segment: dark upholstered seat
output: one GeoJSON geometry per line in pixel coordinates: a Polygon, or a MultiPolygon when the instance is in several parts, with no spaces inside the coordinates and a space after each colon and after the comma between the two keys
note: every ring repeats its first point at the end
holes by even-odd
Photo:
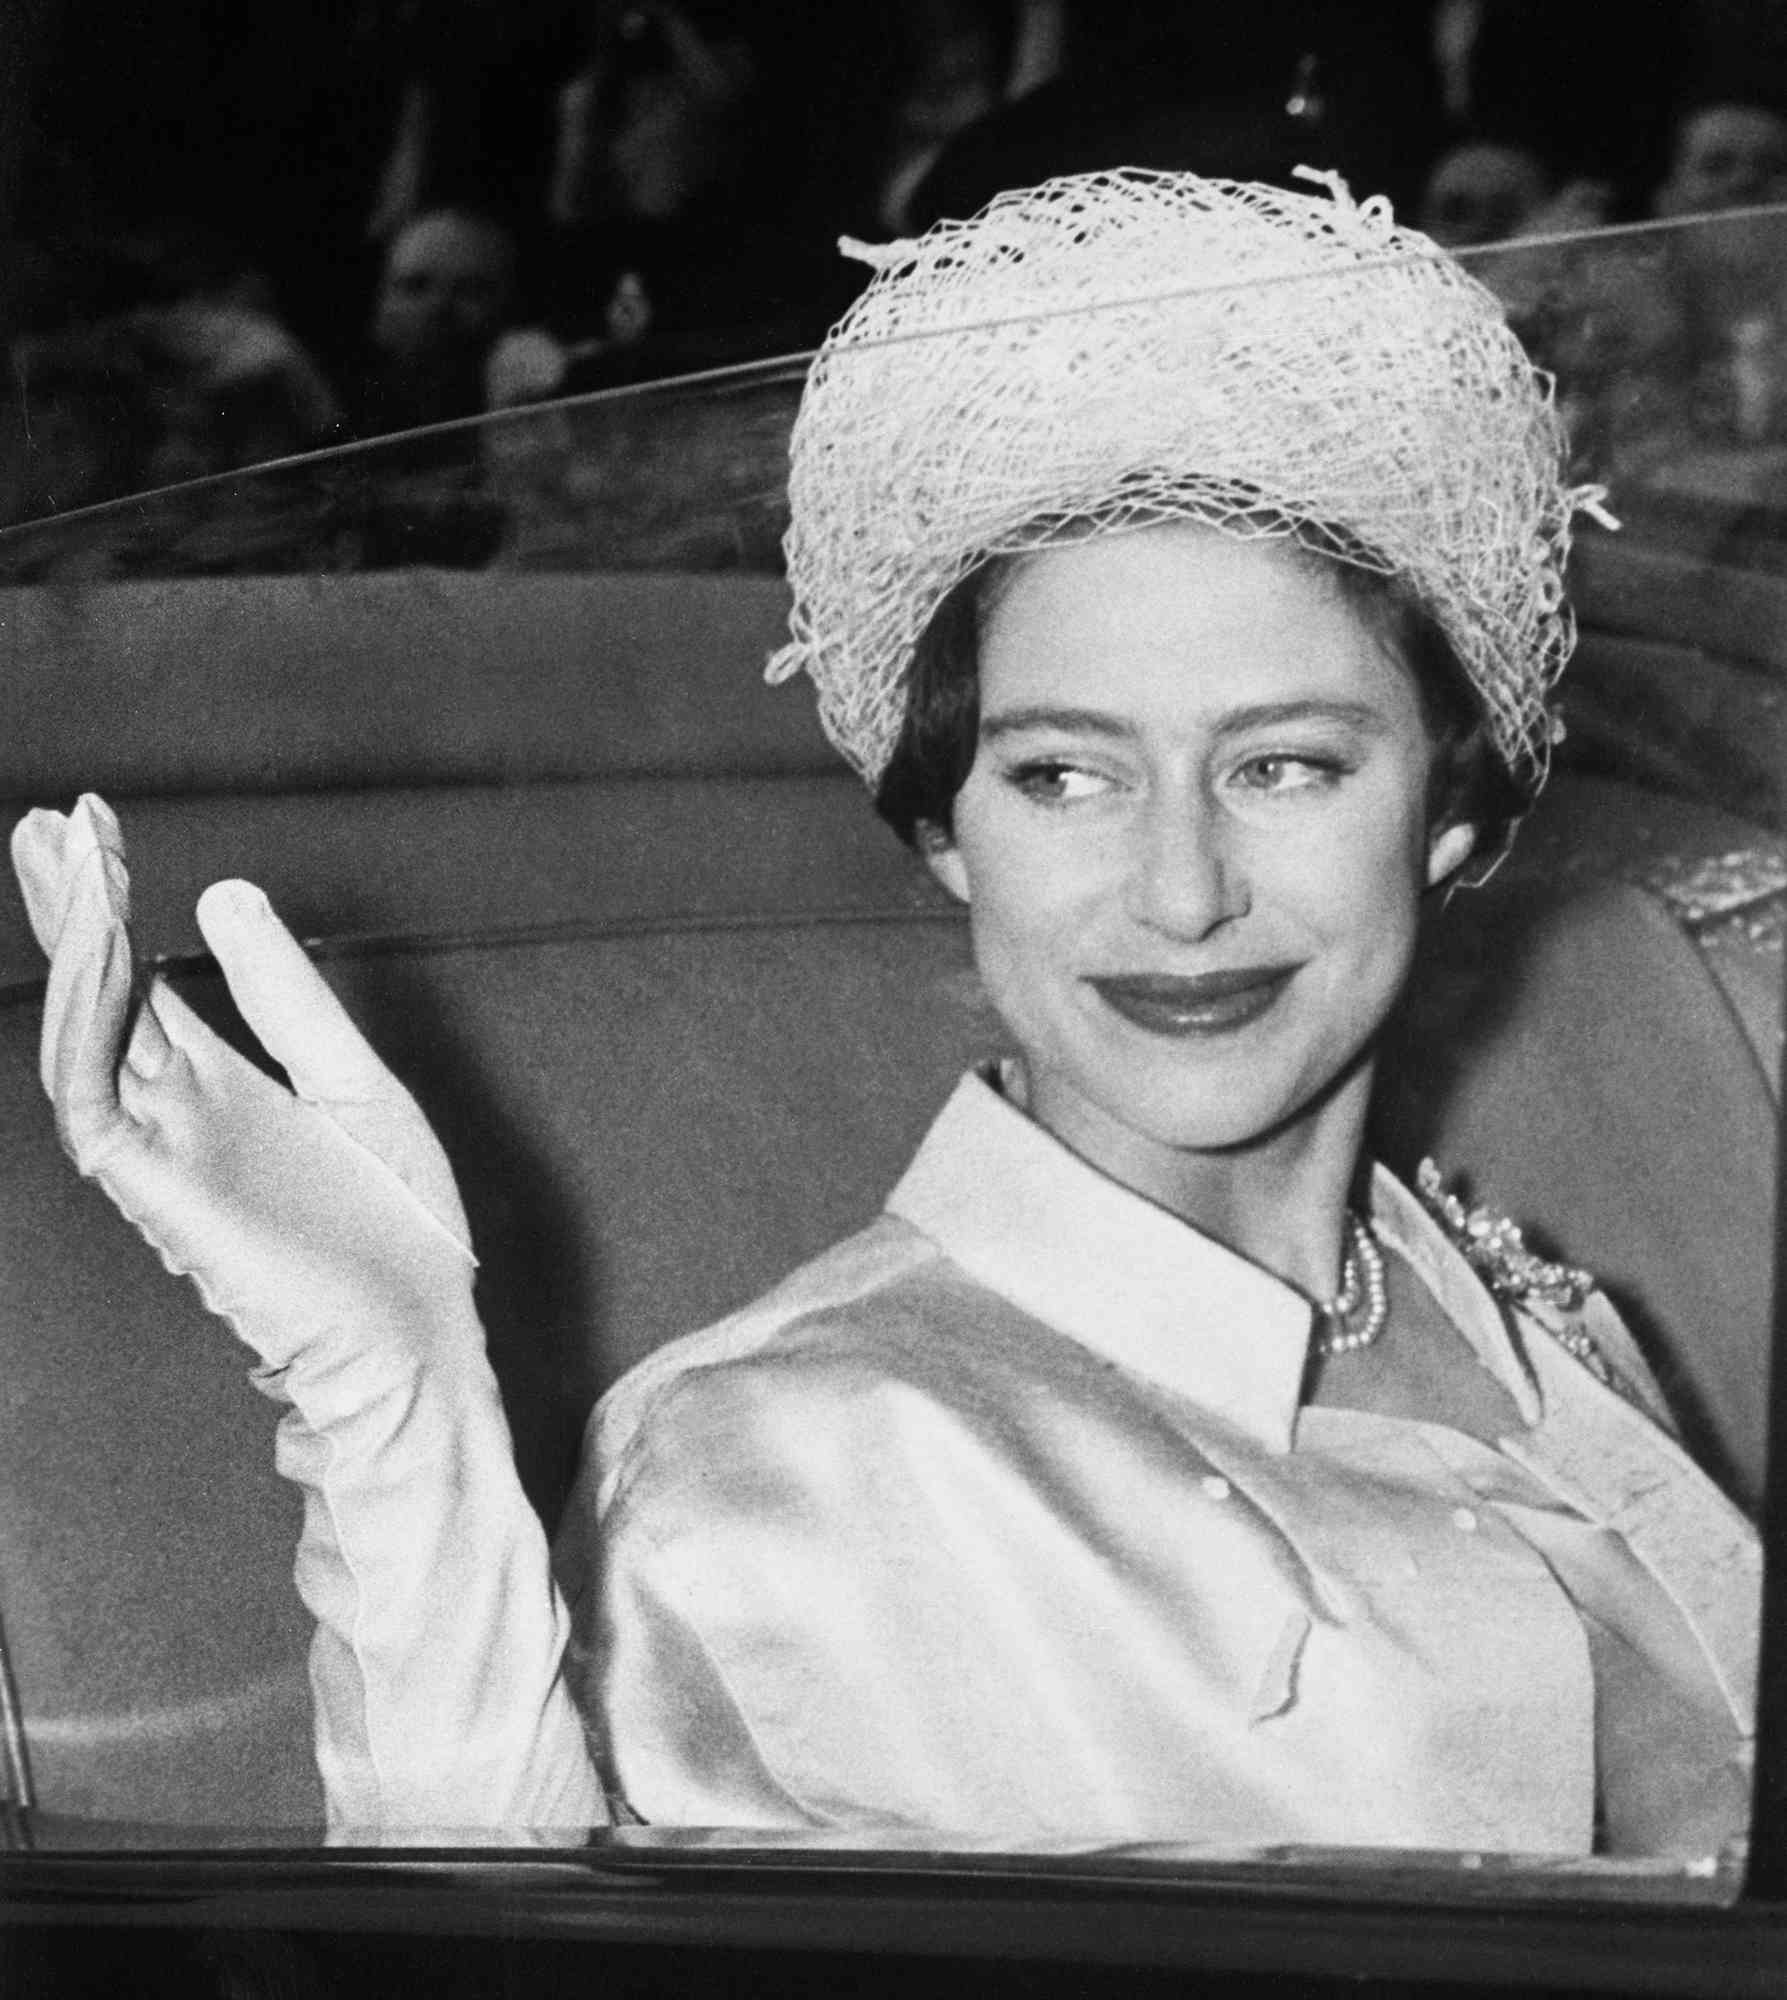
{"type": "MultiPolygon", "coordinates": [[[[478,693],[495,744],[469,750],[437,713],[427,657],[398,649],[374,704],[389,731],[412,705],[416,740],[363,752],[351,787],[299,790],[317,771],[280,748],[307,640],[252,651],[238,585],[196,585],[135,655],[170,660],[177,635],[233,634],[204,677],[222,717],[183,791],[176,734],[203,704],[196,672],[176,709],[154,688],[131,710],[128,622],[83,654],[52,702],[114,756],[94,775],[64,746],[42,760],[61,803],[73,778],[112,784],[134,856],[144,950],[192,953],[191,899],[221,873],[261,880],[438,1127],[459,1170],[483,1263],[482,1302],[528,1488],[549,1519],[565,1492],[583,1416],[606,1381],[661,1340],[712,1318],[872,1214],[960,1067],[998,1044],[971,977],[961,917],[872,818],[854,780],[826,772],[800,697],[739,693],[777,718],[724,754],[690,707],[672,731],[652,698],[649,756],[623,740],[627,700],[609,702],[614,737],[553,730],[478,693]],[[679,730],[691,747],[684,769],[658,767],[679,730]]],[[[308,1631],[289,1579],[298,1508],[271,1470],[275,1410],[246,1384],[247,1356],[60,1158],[34,1073],[40,964],[10,893],[0,919],[0,1611],[48,1841],[112,1840],[131,1821],[176,1839],[312,1837],[320,1821],[303,1664],[308,1631]]],[[[1704,809],[1596,781],[1559,781],[1513,867],[1436,922],[1383,1100],[1385,1142],[1404,1165],[1426,1150],[1559,1253],[1598,1269],[1632,1312],[1706,1456],[1741,1495],[1757,1492],[1773,1211],[1774,989],[1725,970],[1633,876],[1670,856],[1722,854],[1759,836],[1704,809]]],[[[566,647],[617,627],[599,584],[551,579],[552,621],[566,647]]],[[[575,702],[578,683],[542,640],[538,676],[492,664],[514,707],[575,702]]],[[[632,632],[646,632],[688,579],[632,579],[632,632]]],[[[193,963],[173,973],[201,1009],[225,1018],[216,974],[193,963]]],[[[718,595],[682,635],[732,633],[718,595]]],[[[764,585],[739,584],[742,627],[764,622],[764,585]]],[[[626,667],[591,641],[591,674],[626,667]]],[[[636,665],[669,677],[668,654],[636,665]]]]}

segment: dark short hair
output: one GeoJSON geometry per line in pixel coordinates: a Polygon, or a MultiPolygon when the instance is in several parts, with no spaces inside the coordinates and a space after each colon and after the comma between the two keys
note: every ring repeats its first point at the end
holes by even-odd
{"type": "MultiPolygon", "coordinates": [[[[1344,597],[1408,666],[1424,721],[1437,748],[1429,810],[1433,826],[1467,823],[1478,828],[1477,856],[1497,854],[1532,801],[1495,749],[1480,698],[1453,645],[1436,618],[1401,579],[1292,544],[1298,555],[1332,577],[1344,597]]],[[[979,652],[986,621],[1019,557],[1004,555],[986,559],[960,579],[940,602],[914,648],[900,734],[875,791],[875,810],[909,846],[921,846],[927,829],[953,837],[953,806],[975,759],[979,725],[979,652]]]]}

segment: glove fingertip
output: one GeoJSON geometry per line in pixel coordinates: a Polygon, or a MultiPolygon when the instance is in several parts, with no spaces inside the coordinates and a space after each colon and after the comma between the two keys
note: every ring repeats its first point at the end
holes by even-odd
{"type": "Polygon", "coordinates": [[[99,794],[88,792],[79,795],[69,821],[83,824],[96,844],[121,854],[123,846],[122,831],[115,812],[99,794]]]}
{"type": "Polygon", "coordinates": [[[212,883],[200,895],[194,908],[201,934],[215,953],[221,944],[227,951],[229,941],[251,935],[256,928],[278,922],[269,900],[259,887],[245,880],[231,878],[212,883]]]}
{"type": "Polygon", "coordinates": [[[222,1045],[211,1029],[164,977],[158,974],[150,981],[144,1000],[143,1013],[153,1015],[155,1027],[173,1049],[189,1057],[199,1057],[222,1045]]]}
{"type": "Polygon", "coordinates": [[[34,810],[14,825],[10,844],[11,858],[33,932],[45,953],[53,952],[61,921],[64,822],[62,815],[42,808],[34,810]]]}
{"type": "MultiPolygon", "coordinates": [[[[153,990],[138,1010],[125,1046],[124,1065],[142,1082],[151,1083],[165,1071],[175,1052],[175,1045],[160,1017],[156,1002],[156,995],[153,990]]],[[[163,995],[167,993],[165,986],[159,986],[163,995]]]]}
{"type": "Polygon", "coordinates": [[[25,813],[14,825],[11,836],[11,850],[15,862],[32,864],[40,867],[52,860],[59,861],[64,831],[67,823],[64,815],[50,808],[36,807],[25,813]]]}

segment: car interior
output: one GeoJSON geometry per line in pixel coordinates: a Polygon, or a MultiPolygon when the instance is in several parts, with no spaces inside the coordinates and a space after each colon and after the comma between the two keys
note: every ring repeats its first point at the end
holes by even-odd
{"type": "MultiPolygon", "coordinates": [[[[550,1527],[569,1487],[586,1414],[607,1384],[661,1342],[711,1321],[873,1214],[958,1073],[1000,1047],[970,966],[964,921],[827,748],[802,691],[761,685],[788,608],[775,557],[781,452],[801,371],[785,365],[503,414],[472,427],[462,462],[417,470],[407,441],[328,454],[0,534],[0,790],[10,814],[97,790],[118,809],[132,856],[137,947],[226,1035],[240,1030],[191,918],[198,890],[226,874],[259,882],[440,1133],[459,1177],[481,1261],[479,1297],[526,1487],[550,1527]]],[[[1682,455],[1612,489],[1623,529],[1580,532],[1572,585],[1582,635],[1553,782],[1488,885],[1435,903],[1383,1071],[1378,1144],[1405,1173],[1422,1157],[1546,1252],[1595,1270],[1635,1328],[1696,1452],[1742,1505],[1766,1493],[1787,870],[1787,492],[1779,465],[1705,466],[1682,455]]],[[[274,1406],[250,1387],[247,1354],[62,1158],[35,1074],[43,962],[12,892],[0,896],[0,1603],[12,1833],[37,1852],[309,1848],[323,1831],[305,1669],[308,1623],[290,1584],[298,1501],[273,1472],[274,1406]]]]}

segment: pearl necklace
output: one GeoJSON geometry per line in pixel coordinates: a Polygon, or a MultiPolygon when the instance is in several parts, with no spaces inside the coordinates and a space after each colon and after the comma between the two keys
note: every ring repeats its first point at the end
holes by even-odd
{"type": "Polygon", "coordinates": [[[1316,1309],[1321,1324],[1314,1343],[1318,1354],[1326,1358],[1363,1349],[1378,1340],[1388,1316],[1388,1296],[1383,1255],[1369,1224],[1349,1209],[1346,1219],[1346,1243],[1339,1293],[1316,1309]]]}

